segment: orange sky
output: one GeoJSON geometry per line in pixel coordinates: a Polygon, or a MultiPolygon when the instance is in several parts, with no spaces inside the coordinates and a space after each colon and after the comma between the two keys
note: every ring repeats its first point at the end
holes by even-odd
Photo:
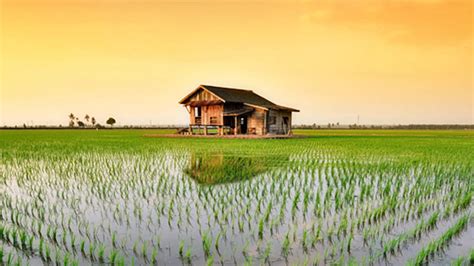
{"type": "Polygon", "coordinates": [[[294,123],[355,123],[359,114],[361,123],[391,124],[396,123],[474,123],[473,66],[473,7],[471,1],[417,0],[405,1],[273,1],[206,1],[168,2],[137,0],[1,0],[1,57],[0,125],[29,124],[67,124],[69,112],[83,117],[86,113],[97,118],[100,124],[109,116],[114,116],[120,124],[152,124],[187,123],[187,113],[177,102],[200,83],[252,89],[275,102],[300,109],[294,118],[294,123]]]}

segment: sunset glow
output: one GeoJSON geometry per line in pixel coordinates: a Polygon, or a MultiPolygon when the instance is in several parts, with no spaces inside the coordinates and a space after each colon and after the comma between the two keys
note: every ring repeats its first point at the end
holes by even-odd
{"type": "Polygon", "coordinates": [[[294,124],[329,123],[356,123],[358,115],[361,123],[369,124],[418,123],[474,123],[472,2],[435,0],[387,1],[308,1],[258,2],[194,1],[190,2],[61,0],[1,0],[1,64],[0,125],[31,124],[67,124],[69,112],[81,117],[87,114],[96,117],[101,124],[110,116],[114,116],[119,124],[186,124],[189,115],[177,102],[200,84],[251,89],[280,104],[297,108],[302,111],[294,115],[294,124]]]}

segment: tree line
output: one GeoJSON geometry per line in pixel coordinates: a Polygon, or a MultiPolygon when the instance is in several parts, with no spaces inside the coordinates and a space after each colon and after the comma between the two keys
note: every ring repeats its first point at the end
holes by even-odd
{"type": "MultiPolygon", "coordinates": [[[[84,117],[85,122],[84,122],[77,117],[72,113],[71,113],[68,118],[69,118],[69,127],[73,128],[74,127],[76,126],[82,128],[88,127],[97,128],[103,127],[102,125],[98,124],[95,118],[96,117],[92,117],[87,114],[84,117]]],[[[109,117],[106,121],[106,124],[110,125],[112,128],[116,121],[113,117],[109,117]]]]}

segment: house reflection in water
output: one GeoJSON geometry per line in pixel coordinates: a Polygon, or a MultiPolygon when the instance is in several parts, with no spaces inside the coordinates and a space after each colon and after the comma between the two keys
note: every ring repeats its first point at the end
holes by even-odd
{"type": "Polygon", "coordinates": [[[238,156],[224,155],[224,153],[202,154],[192,153],[189,167],[185,169],[185,173],[198,182],[202,184],[210,184],[208,185],[227,183],[248,180],[266,171],[270,165],[268,158],[262,157],[252,157],[238,156]]]}

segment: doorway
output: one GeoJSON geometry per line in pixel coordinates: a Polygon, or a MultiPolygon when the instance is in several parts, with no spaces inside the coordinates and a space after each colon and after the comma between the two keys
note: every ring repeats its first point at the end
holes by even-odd
{"type": "Polygon", "coordinates": [[[243,134],[247,134],[247,116],[241,116],[239,120],[240,122],[240,133],[243,134]]]}

